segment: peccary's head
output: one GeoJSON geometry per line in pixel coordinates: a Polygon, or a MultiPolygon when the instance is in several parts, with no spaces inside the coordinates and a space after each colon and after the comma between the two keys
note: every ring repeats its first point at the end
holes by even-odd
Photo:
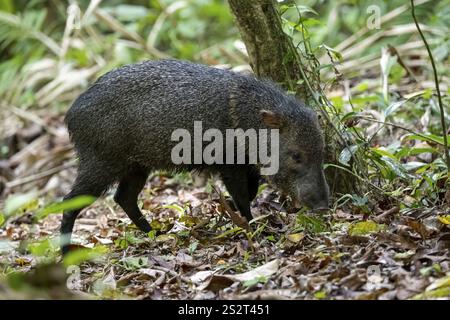
{"type": "Polygon", "coordinates": [[[295,202],[299,202],[315,210],[322,210],[328,208],[329,204],[329,189],[323,171],[324,142],[316,113],[311,110],[300,105],[295,101],[290,101],[292,105],[281,112],[264,110],[260,111],[264,123],[270,128],[279,128],[279,169],[277,173],[268,177],[275,186],[282,192],[290,196],[295,202]]]}

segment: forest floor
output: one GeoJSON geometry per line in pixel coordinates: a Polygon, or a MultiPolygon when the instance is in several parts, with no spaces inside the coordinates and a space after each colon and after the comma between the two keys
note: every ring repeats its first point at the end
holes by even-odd
{"type": "Polygon", "coordinates": [[[157,233],[146,235],[138,231],[112,199],[113,190],[83,212],[76,221],[73,242],[83,249],[62,266],[58,248],[60,214],[52,214],[38,220],[35,215],[47,202],[55,201],[67,193],[76,174],[73,154],[60,115],[52,116],[37,113],[25,115],[27,125],[17,130],[10,142],[11,155],[1,163],[2,176],[9,176],[8,182],[1,181],[2,203],[13,194],[34,194],[18,213],[9,216],[0,228],[0,267],[5,281],[0,281],[0,297],[160,299],[401,299],[448,298],[450,294],[450,235],[448,207],[434,207],[400,212],[399,203],[378,203],[369,215],[348,204],[319,216],[306,211],[287,213],[274,190],[264,186],[251,206],[254,218],[249,230],[236,226],[243,223],[224,201],[225,190],[219,181],[212,180],[203,187],[195,187],[189,175],[181,174],[174,176],[158,173],[152,175],[140,197],[142,211],[157,233]],[[47,130],[36,129],[36,123],[45,124],[47,130]],[[79,266],[64,269],[73,263],[79,266]]]}

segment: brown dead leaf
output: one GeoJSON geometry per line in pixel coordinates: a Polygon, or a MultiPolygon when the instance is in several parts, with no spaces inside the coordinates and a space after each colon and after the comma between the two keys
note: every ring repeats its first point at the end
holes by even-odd
{"type": "Polygon", "coordinates": [[[406,224],[410,227],[421,236],[422,239],[427,239],[432,233],[422,222],[415,220],[410,219],[406,219],[406,224]]]}
{"type": "Polygon", "coordinates": [[[444,197],[444,201],[447,205],[447,207],[450,207],[450,188],[448,188],[446,192],[444,197]]]}
{"type": "Polygon", "coordinates": [[[240,227],[248,231],[250,231],[250,227],[246,218],[235,212],[229,205],[221,192],[219,191],[214,187],[213,188],[215,191],[219,196],[219,200],[221,207],[221,211],[227,215],[233,222],[235,224],[239,227],[240,227]]]}
{"type": "Polygon", "coordinates": [[[341,280],[338,285],[344,286],[351,290],[357,290],[363,286],[366,282],[363,276],[362,277],[362,273],[353,271],[351,274],[341,279],[341,280]]]}

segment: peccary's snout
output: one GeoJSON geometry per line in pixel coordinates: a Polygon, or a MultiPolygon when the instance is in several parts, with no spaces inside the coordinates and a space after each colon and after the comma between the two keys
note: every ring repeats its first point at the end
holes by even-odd
{"type": "Polygon", "coordinates": [[[298,200],[309,207],[314,211],[323,211],[329,209],[329,188],[324,176],[324,174],[321,168],[312,168],[309,173],[305,176],[300,178],[297,183],[297,188],[298,200]]]}

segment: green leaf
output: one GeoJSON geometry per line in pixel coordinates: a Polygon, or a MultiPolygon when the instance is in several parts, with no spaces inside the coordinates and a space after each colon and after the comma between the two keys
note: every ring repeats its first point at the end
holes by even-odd
{"type": "Polygon", "coordinates": [[[263,284],[267,282],[269,280],[264,276],[258,276],[254,278],[253,279],[244,281],[243,284],[244,287],[251,287],[259,283],[263,283],[263,284]]]}
{"type": "Polygon", "coordinates": [[[286,235],[286,238],[290,241],[294,243],[298,243],[302,240],[303,240],[305,236],[303,232],[302,234],[301,232],[299,233],[293,233],[286,235]]]}
{"type": "Polygon", "coordinates": [[[165,205],[161,206],[161,208],[175,210],[173,211],[177,211],[182,215],[186,214],[185,213],[185,210],[180,206],[176,204],[172,204],[170,205],[165,205]]]}
{"type": "Polygon", "coordinates": [[[383,156],[396,160],[396,157],[391,153],[381,148],[371,148],[372,151],[377,154],[383,157],[383,156]]]}
{"type": "Polygon", "coordinates": [[[413,178],[413,176],[407,173],[407,172],[401,163],[398,162],[394,159],[384,156],[382,156],[380,160],[389,168],[399,177],[406,179],[411,178],[413,178]]]}
{"type": "Polygon", "coordinates": [[[268,184],[266,183],[261,184],[258,188],[257,195],[260,195],[268,186],[268,184]]]}
{"type": "Polygon", "coordinates": [[[4,11],[6,12],[13,13],[14,11],[14,5],[13,0],[3,0],[1,1],[0,2],[0,11],[4,11]]]}
{"type": "Polygon", "coordinates": [[[319,46],[319,48],[323,48],[330,52],[334,56],[340,61],[342,60],[342,54],[336,50],[324,44],[323,44],[319,46]]]}
{"type": "Polygon", "coordinates": [[[148,234],[147,234],[150,239],[154,241],[156,239],[157,231],[155,230],[150,230],[152,231],[148,232],[148,234]]]}
{"type": "Polygon", "coordinates": [[[450,295],[450,276],[448,275],[444,277],[436,280],[425,289],[425,292],[422,293],[415,296],[411,298],[415,300],[417,299],[438,298],[442,298],[449,297],[450,295]]]}
{"type": "Polygon", "coordinates": [[[386,225],[381,224],[377,224],[376,222],[370,220],[366,221],[358,222],[350,226],[349,230],[349,234],[352,236],[356,236],[365,235],[382,231],[386,229],[386,225]]]}
{"type": "Polygon", "coordinates": [[[97,199],[94,197],[86,195],[82,195],[74,198],[62,201],[57,203],[53,203],[40,210],[36,215],[37,218],[40,219],[44,218],[50,214],[61,213],[64,211],[81,209],[93,203],[97,199]]]}
{"type": "Polygon", "coordinates": [[[403,164],[404,169],[408,171],[415,170],[424,166],[427,165],[426,163],[414,161],[412,161],[403,164]]]}
{"type": "Polygon", "coordinates": [[[327,293],[324,291],[318,291],[314,293],[314,297],[317,299],[325,299],[327,297],[327,293]]]}
{"type": "Polygon", "coordinates": [[[57,246],[52,242],[48,239],[45,239],[45,240],[33,243],[28,244],[28,249],[31,253],[32,255],[40,257],[45,256],[47,255],[49,251],[55,251],[57,250],[57,246]]]}
{"type": "Polygon", "coordinates": [[[400,100],[402,101],[397,101],[390,104],[384,111],[384,117],[386,118],[393,113],[403,105],[407,100],[400,100]]]}
{"type": "Polygon", "coordinates": [[[64,264],[66,267],[72,265],[78,265],[86,261],[90,261],[100,257],[108,252],[108,248],[106,246],[100,245],[93,248],[94,249],[86,248],[82,248],[72,251],[69,252],[64,258],[64,264]]]}
{"type": "Polygon", "coordinates": [[[244,231],[241,227],[236,227],[231,229],[230,229],[215,237],[212,239],[218,239],[226,237],[230,235],[234,235],[240,233],[244,231]]]}
{"type": "Polygon", "coordinates": [[[131,271],[137,270],[146,267],[148,267],[148,257],[144,256],[140,256],[142,257],[126,257],[120,260],[123,266],[126,270],[131,271]]]}
{"type": "Polygon", "coordinates": [[[316,15],[318,15],[318,14],[315,10],[308,6],[302,5],[298,5],[296,6],[297,8],[300,12],[301,13],[305,13],[307,12],[312,13],[316,15]]]}
{"type": "MultiPolygon", "coordinates": [[[[425,141],[435,143],[444,146],[444,141],[443,136],[439,136],[432,134],[411,134],[405,136],[404,139],[409,140],[414,140],[425,141]]],[[[447,141],[450,142],[450,135],[447,136],[447,141]]]]}
{"type": "Polygon", "coordinates": [[[0,227],[4,224],[6,220],[4,216],[4,214],[0,214],[0,227]]]}
{"type": "Polygon", "coordinates": [[[37,196],[37,192],[30,192],[25,194],[13,195],[8,198],[5,203],[5,207],[4,211],[5,213],[5,217],[7,217],[13,214],[20,209],[24,207],[35,200],[36,200],[37,196]]]}
{"type": "Polygon", "coordinates": [[[318,217],[314,217],[303,214],[302,215],[301,213],[297,215],[296,224],[297,225],[295,229],[299,229],[308,231],[312,233],[320,233],[328,230],[326,223],[318,217]]]}

